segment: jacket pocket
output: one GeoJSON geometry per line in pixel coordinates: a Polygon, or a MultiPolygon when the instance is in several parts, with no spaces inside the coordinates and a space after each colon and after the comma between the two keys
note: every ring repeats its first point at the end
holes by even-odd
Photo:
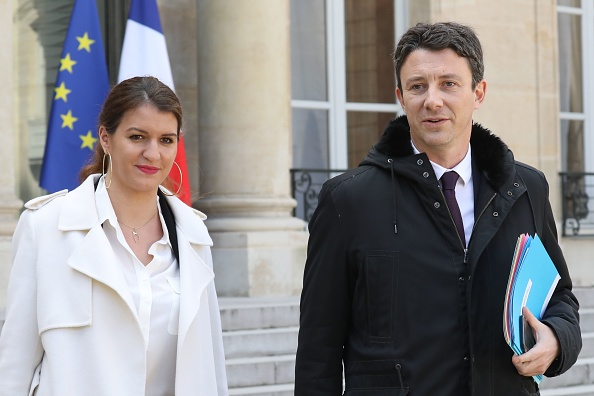
{"type": "Polygon", "coordinates": [[[523,389],[528,392],[528,394],[536,396],[539,395],[539,390],[538,386],[531,377],[527,378],[522,378],[521,383],[523,389]]]}
{"type": "Polygon", "coordinates": [[[362,396],[366,395],[379,396],[406,396],[409,392],[409,387],[404,386],[403,375],[403,365],[401,361],[395,360],[375,360],[371,361],[357,361],[349,364],[345,371],[346,372],[345,379],[346,387],[344,395],[351,396],[362,396]]]}
{"type": "Polygon", "coordinates": [[[393,342],[395,338],[394,319],[396,304],[396,294],[398,278],[398,252],[378,251],[372,251],[365,259],[365,278],[367,321],[369,334],[371,342],[393,342]]]}
{"type": "Polygon", "coordinates": [[[179,327],[180,305],[180,278],[167,277],[169,285],[171,286],[172,292],[172,303],[169,320],[168,326],[168,330],[169,334],[174,335],[178,335],[179,327]]]}

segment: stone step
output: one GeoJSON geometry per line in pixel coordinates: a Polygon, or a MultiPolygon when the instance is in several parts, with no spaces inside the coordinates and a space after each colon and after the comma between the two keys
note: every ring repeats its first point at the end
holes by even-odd
{"type": "Polygon", "coordinates": [[[261,386],[279,384],[293,383],[295,376],[294,372],[295,368],[295,354],[258,357],[226,359],[226,365],[228,380],[228,384],[230,388],[261,386]]]}
{"type": "Polygon", "coordinates": [[[594,332],[582,332],[582,349],[579,356],[581,358],[585,358],[594,357],[594,332]]]}
{"type": "MultiPolygon", "coordinates": [[[[291,345],[291,353],[286,355],[228,359],[227,366],[230,387],[237,387],[267,385],[294,381],[294,373],[295,355],[291,345]]],[[[585,384],[594,384],[594,332],[582,333],[583,347],[581,357],[570,370],[559,377],[545,379],[542,384],[544,389],[564,387],[585,384]]],[[[258,342],[270,342],[275,339],[274,335],[282,334],[278,328],[271,331],[254,332],[256,331],[232,332],[243,336],[259,338],[258,342]]],[[[239,352],[234,350],[226,353],[230,355],[243,355],[258,356],[257,348],[239,352]]],[[[269,350],[263,350],[267,355],[271,355],[270,350],[271,345],[267,345],[269,350]]],[[[296,332],[292,334],[296,334],[297,328],[292,328],[296,332]]],[[[249,344],[253,346],[253,341],[249,344]]]]}
{"type": "Polygon", "coordinates": [[[292,297],[272,297],[260,298],[256,297],[242,298],[235,298],[223,297],[219,298],[219,302],[222,326],[223,330],[237,330],[260,329],[287,327],[294,327],[299,325],[299,297],[294,296],[292,297]]]}
{"type": "MultiPolygon", "coordinates": [[[[219,297],[219,303],[223,330],[241,330],[299,326],[299,297],[295,296],[288,297],[240,297],[236,298],[230,297],[219,297]]],[[[580,322],[583,332],[594,331],[594,287],[577,287],[573,290],[580,303],[580,322]]]]}
{"type": "Polygon", "coordinates": [[[229,395],[232,396],[240,395],[259,396],[293,396],[294,384],[279,384],[279,385],[248,387],[241,388],[229,389],[229,395]]]}
{"type": "Polygon", "coordinates": [[[567,372],[557,377],[549,378],[545,377],[542,382],[540,388],[543,389],[551,389],[584,385],[594,385],[594,357],[588,358],[579,358],[574,366],[570,368],[567,372]]]}
{"type": "Polygon", "coordinates": [[[580,308],[594,308],[594,287],[576,287],[572,289],[575,296],[576,296],[580,304],[580,308]]]}
{"type": "Polygon", "coordinates": [[[580,316],[580,327],[583,333],[584,332],[594,332],[594,308],[580,308],[579,312],[580,316]]]}
{"type": "Polygon", "coordinates": [[[561,388],[549,389],[541,390],[540,395],[543,396],[594,396],[594,385],[580,385],[578,386],[567,387],[561,388]]]}
{"type": "Polygon", "coordinates": [[[246,357],[266,356],[295,354],[297,349],[297,343],[298,327],[285,327],[278,328],[247,330],[243,330],[223,331],[223,341],[226,359],[246,357]]]}

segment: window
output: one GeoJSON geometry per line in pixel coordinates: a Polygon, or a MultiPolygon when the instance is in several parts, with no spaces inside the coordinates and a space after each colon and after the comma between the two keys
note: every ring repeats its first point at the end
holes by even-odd
{"type": "Polygon", "coordinates": [[[594,171],[594,103],[592,95],[594,91],[594,25],[594,5],[591,1],[571,0],[558,0],[558,21],[560,93],[561,143],[562,155],[562,170],[568,172],[581,172],[594,171]]]}
{"type": "Polygon", "coordinates": [[[558,20],[559,80],[560,103],[562,174],[563,236],[567,235],[569,229],[573,235],[594,234],[594,210],[591,210],[591,205],[594,200],[594,48],[594,5],[593,1],[571,0],[557,0],[558,20]]]}
{"type": "Polygon", "coordinates": [[[380,136],[388,120],[392,119],[400,109],[394,93],[395,85],[391,57],[396,39],[406,27],[406,2],[402,0],[291,0],[291,34],[293,109],[293,167],[298,168],[341,169],[356,167],[380,136]]]}

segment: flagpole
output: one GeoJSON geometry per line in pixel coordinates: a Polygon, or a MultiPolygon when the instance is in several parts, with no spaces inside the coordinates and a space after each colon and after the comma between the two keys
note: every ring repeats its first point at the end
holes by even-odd
{"type": "Polygon", "coordinates": [[[120,64],[120,59],[122,48],[122,43],[124,38],[125,26],[127,21],[126,12],[130,5],[130,1],[116,2],[112,0],[103,0],[104,16],[103,22],[105,35],[105,50],[110,86],[112,86],[118,83],[118,72],[120,64]]]}

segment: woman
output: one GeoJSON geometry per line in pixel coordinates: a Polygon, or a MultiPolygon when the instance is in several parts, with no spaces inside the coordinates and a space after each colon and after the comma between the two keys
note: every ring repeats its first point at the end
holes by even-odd
{"type": "Polygon", "coordinates": [[[29,201],[19,221],[13,240],[13,267],[9,282],[6,320],[0,340],[0,394],[48,396],[89,395],[105,396],[228,395],[227,389],[219,312],[215,289],[210,248],[212,242],[203,223],[205,216],[183,203],[162,186],[174,163],[182,120],[182,112],[178,97],[165,85],[153,77],[135,77],[115,86],[107,97],[99,118],[99,140],[92,163],[81,171],[82,185],[70,192],[63,191],[29,201]]]}

